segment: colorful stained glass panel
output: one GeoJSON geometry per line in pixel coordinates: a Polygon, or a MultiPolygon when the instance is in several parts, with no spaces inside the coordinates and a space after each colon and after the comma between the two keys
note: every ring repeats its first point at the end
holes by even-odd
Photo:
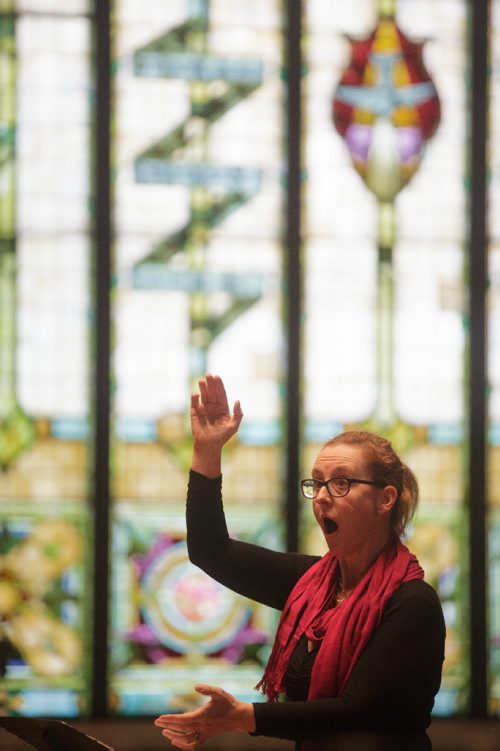
{"type": "MultiPolygon", "coordinates": [[[[114,572],[113,587],[115,595],[113,611],[113,701],[120,714],[153,714],[178,707],[195,705],[198,699],[192,685],[201,681],[213,685],[222,685],[248,701],[260,700],[253,688],[259,680],[268,657],[270,637],[276,626],[276,618],[269,609],[244,599],[223,587],[189,562],[185,540],[185,521],[176,507],[162,509],[158,505],[121,503],[115,514],[113,549],[114,572]]],[[[232,534],[258,544],[279,547],[279,538],[275,522],[267,509],[257,506],[249,513],[242,509],[229,512],[232,534]]]]}
{"type": "Polygon", "coordinates": [[[175,699],[168,694],[166,675],[176,675],[176,692],[188,692],[203,670],[215,680],[232,682],[238,695],[251,689],[261,669],[257,661],[232,663],[227,657],[247,633],[254,641],[246,651],[260,649],[255,623],[264,617],[201,577],[186,561],[184,543],[184,506],[191,449],[188,400],[200,377],[209,371],[223,376],[231,403],[240,398],[245,415],[238,437],[224,454],[224,499],[235,515],[236,534],[250,534],[240,519],[250,502],[257,525],[277,525],[274,544],[279,546],[281,479],[283,340],[281,313],[282,265],[281,230],[282,194],[282,159],[281,6],[275,2],[150,2],[139,11],[136,3],[124,0],[117,6],[115,34],[116,44],[116,185],[114,211],[116,232],[115,345],[112,359],[116,386],[113,407],[113,454],[114,538],[120,552],[115,561],[113,605],[114,623],[111,675],[113,710],[123,714],[159,712],[175,699]],[[131,556],[138,545],[141,556],[155,557],[154,571],[135,579],[136,598],[148,600],[151,581],[163,581],[164,597],[125,615],[120,592],[131,588],[131,556]],[[218,626],[191,621],[168,600],[166,581],[184,595],[197,588],[211,598],[218,626]],[[123,640],[123,617],[135,634],[153,633],[159,645],[157,651],[123,640]],[[215,630],[214,643],[204,641],[204,629],[215,630]],[[156,687],[149,699],[147,685],[156,687]]]}
{"type": "Polygon", "coordinates": [[[0,578],[2,712],[29,715],[75,716],[90,709],[91,600],[88,497],[89,455],[87,444],[90,406],[89,380],[91,244],[89,234],[91,123],[90,97],[91,43],[89,19],[80,13],[88,9],[86,3],[68,3],[63,14],[55,13],[54,3],[22,3],[2,5],[0,48],[1,93],[0,98],[0,425],[0,578]]]}
{"type": "MultiPolygon", "coordinates": [[[[410,540],[444,603],[448,634],[444,681],[434,710],[442,715],[459,711],[466,703],[467,632],[464,585],[463,508],[464,375],[463,282],[466,194],[464,187],[466,132],[466,3],[404,1],[391,3],[351,2],[339,13],[326,2],[311,0],[306,5],[307,55],[305,149],[308,180],[304,188],[305,224],[304,422],[303,471],[308,474],[323,441],[347,428],[358,427],[385,433],[416,473],[422,488],[422,507],[410,540]]],[[[305,508],[303,538],[305,547],[315,551],[322,543],[305,508]]]]}

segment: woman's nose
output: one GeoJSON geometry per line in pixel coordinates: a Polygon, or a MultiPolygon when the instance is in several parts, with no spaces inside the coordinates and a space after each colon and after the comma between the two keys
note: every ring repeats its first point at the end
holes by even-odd
{"type": "Polygon", "coordinates": [[[322,505],[330,505],[333,501],[332,497],[328,491],[326,486],[321,486],[317,494],[316,499],[317,502],[322,505]]]}

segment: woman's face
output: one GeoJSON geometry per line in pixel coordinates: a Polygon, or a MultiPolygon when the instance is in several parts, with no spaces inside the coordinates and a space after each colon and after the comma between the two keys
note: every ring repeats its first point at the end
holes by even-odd
{"type": "MultiPolygon", "coordinates": [[[[336,556],[346,556],[358,553],[362,548],[369,548],[380,541],[380,534],[386,534],[389,530],[390,513],[381,512],[385,499],[384,488],[372,485],[352,483],[348,494],[340,498],[332,497],[326,487],[322,487],[312,503],[315,517],[322,530],[329,548],[336,556]]],[[[338,477],[354,478],[372,481],[374,479],[368,468],[368,463],[362,446],[343,444],[334,444],[324,448],[319,454],[312,469],[312,478],[324,481],[338,477]]]]}

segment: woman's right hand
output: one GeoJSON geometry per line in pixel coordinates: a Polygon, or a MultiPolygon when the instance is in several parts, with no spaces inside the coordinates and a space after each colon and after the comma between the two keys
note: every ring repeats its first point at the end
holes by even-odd
{"type": "Polygon", "coordinates": [[[239,401],[235,402],[232,415],[230,412],[225,388],[221,378],[215,375],[207,374],[199,383],[200,392],[192,394],[190,414],[194,446],[192,469],[210,477],[214,477],[220,475],[220,460],[222,448],[238,430],[243,415],[239,401]]]}

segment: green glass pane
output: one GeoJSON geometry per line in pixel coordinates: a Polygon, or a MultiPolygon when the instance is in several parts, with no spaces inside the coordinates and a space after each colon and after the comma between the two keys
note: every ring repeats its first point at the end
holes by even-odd
{"type": "Polygon", "coordinates": [[[19,2],[16,15],[1,15],[0,56],[0,376],[0,581],[2,709],[3,714],[73,716],[90,709],[90,646],[92,598],[89,575],[93,552],[88,548],[90,518],[87,506],[89,469],[88,436],[89,400],[90,283],[89,192],[90,115],[88,98],[90,62],[89,18],[71,15],[71,9],[63,16],[24,13],[19,2]]]}
{"type": "Polygon", "coordinates": [[[55,504],[48,506],[39,500],[11,503],[3,502],[0,520],[0,610],[2,617],[0,673],[2,677],[2,707],[5,714],[28,715],[76,716],[87,707],[88,695],[89,665],[84,656],[90,648],[88,612],[85,606],[91,593],[87,585],[85,560],[88,555],[86,544],[88,536],[87,517],[81,505],[66,503],[54,512],[55,504]]]}

